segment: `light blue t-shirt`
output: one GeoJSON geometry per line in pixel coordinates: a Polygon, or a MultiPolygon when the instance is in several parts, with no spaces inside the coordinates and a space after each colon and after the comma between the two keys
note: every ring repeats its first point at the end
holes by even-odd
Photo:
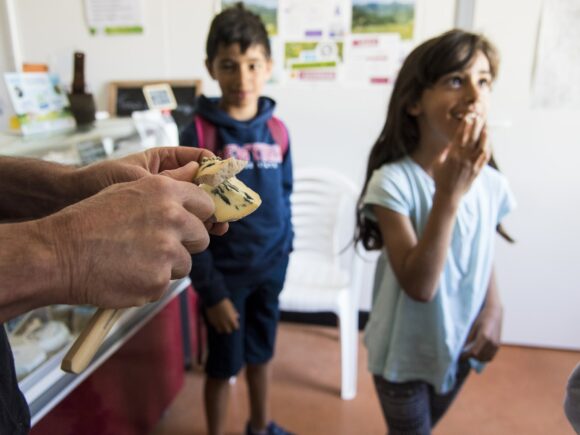
{"type": "MultiPolygon", "coordinates": [[[[438,393],[446,393],[454,387],[458,359],[472,324],[480,311],[486,295],[492,267],[497,224],[516,205],[504,175],[486,165],[463,197],[459,206],[447,257],[435,297],[428,303],[414,301],[402,289],[396,279],[384,249],[378,261],[374,284],[372,309],[365,333],[365,342],[368,348],[368,365],[371,372],[393,382],[422,380],[432,385],[438,393]]],[[[435,186],[433,179],[409,157],[384,165],[373,172],[364,198],[365,212],[369,218],[376,219],[371,205],[379,205],[409,217],[419,239],[422,235],[431,209],[435,186]]]]}

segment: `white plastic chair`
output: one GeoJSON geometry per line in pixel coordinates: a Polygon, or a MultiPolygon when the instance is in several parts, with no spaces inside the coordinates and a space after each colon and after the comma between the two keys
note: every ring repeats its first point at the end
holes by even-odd
{"type": "Polygon", "coordinates": [[[294,190],[291,198],[292,210],[292,220],[295,232],[294,249],[291,255],[285,284],[280,296],[280,308],[285,311],[304,312],[334,312],[338,318],[340,331],[341,357],[341,397],[345,400],[353,399],[356,394],[357,382],[358,326],[359,294],[361,274],[364,260],[355,251],[355,247],[352,241],[355,224],[355,208],[359,192],[354,183],[341,174],[327,168],[305,168],[296,170],[294,176],[294,190]]]}

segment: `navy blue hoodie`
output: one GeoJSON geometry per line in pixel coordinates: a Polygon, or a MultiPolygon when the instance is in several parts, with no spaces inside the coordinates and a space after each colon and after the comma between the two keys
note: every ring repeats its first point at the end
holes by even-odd
{"type": "MultiPolygon", "coordinates": [[[[226,281],[244,287],[250,286],[269,276],[271,270],[287,259],[292,247],[293,233],[291,223],[290,196],[292,189],[292,161],[289,147],[280,162],[280,153],[267,124],[273,113],[276,103],[268,97],[260,97],[258,104],[258,113],[253,119],[246,121],[235,120],[218,107],[219,99],[200,96],[196,106],[196,115],[201,116],[216,127],[218,148],[215,153],[222,158],[245,156],[249,161],[247,167],[236,176],[261,196],[262,204],[255,212],[238,221],[230,223],[229,231],[224,236],[212,236],[209,247],[206,251],[192,256],[192,268],[190,275],[194,286],[205,306],[209,307],[228,297],[236,288],[228,288],[226,281]]],[[[180,144],[197,147],[198,143],[196,128],[193,122],[181,133],[180,144]]]]}

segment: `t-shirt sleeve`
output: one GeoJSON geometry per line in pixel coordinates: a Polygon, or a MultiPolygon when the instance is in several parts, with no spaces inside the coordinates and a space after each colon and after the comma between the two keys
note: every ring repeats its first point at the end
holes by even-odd
{"type": "Polygon", "coordinates": [[[502,176],[500,180],[499,200],[498,215],[497,220],[499,224],[504,217],[512,211],[517,206],[516,202],[515,197],[512,191],[506,178],[502,176]]]}
{"type": "Polygon", "coordinates": [[[406,216],[410,216],[411,213],[409,199],[409,183],[400,167],[393,165],[383,165],[382,167],[374,171],[369,181],[363,201],[363,212],[369,219],[376,220],[372,206],[378,205],[406,216]]]}

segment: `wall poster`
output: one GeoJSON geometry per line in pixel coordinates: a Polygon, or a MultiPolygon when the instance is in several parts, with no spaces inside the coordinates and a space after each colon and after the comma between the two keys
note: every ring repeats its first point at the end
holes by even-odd
{"type": "MultiPolygon", "coordinates": [[[[411,47],[415,24],[415,0],[248,0],[243,2],[246,7],[259,15],[265,23],[271,39],[275,65],[275,81],[308,82],[318,81],[357,84],[389,84],[393,82],[402,61],[411,47]]],[[[222,0],[222,6],[227,8],[238,1],[232,0],[222,0]]]]}

